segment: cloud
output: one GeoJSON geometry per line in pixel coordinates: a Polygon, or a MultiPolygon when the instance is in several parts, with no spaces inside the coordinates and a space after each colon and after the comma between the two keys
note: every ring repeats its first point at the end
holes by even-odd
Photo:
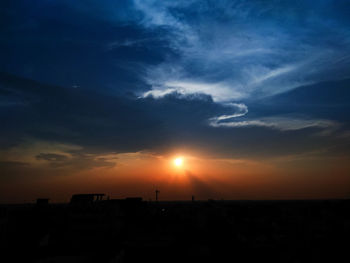
{"type": "Polygon", "coordinates": [[[162,41],[166,40],[159,37],[148,37],[150,38],[132,39],[119,40],[113,41],[111,42],[106,45],[106,49],[107,51],[111,51],[118,48],[125,47],[133,47],[144,48],[145,45],[150,45],[154,43],[159,43],[162,41]]]}
{"type": "Polygon", "coordinates": [[[251,119],[240,121],[233,121],[219,122],[221,121],[220,117],[210,119],[209,125],[213,127],[239,128],[246,127],[263,127],[280,130],[281,131],[292,131],[310,128],[316,128],[324,130],[320,135],[328,135],[332,132],[339,128],[339,123],[330,120],[314,119],[300,119],[285,117],[267,117],[259,119],[251,119]]]}
{"type": "Polygon", "coordinates": [[[264,7],[259,1],[244,2],[240,1],[220,1],[213,7],[205,1],[200,3],[196,1],[171,3],[167,1],[161,3],[136,1],[136,8],[142,12],[145,19],[140,22],[145,28],[166,27],[169,33],[179,37],[171,38],[173,48],[178,54],[177,58],[172,58],[150,68],[146,72],[145,81],[150,85],[151,89],[142,93],[141,98],[151,96],[159,99],[174,93],[186,95],[197,93],[202,93],[211,96],[215,102],[227,108],[228,103],[245,105],[244,109],[235,109],[232,114],[224,114],[209,118],[209,125],[216,128],[223,127],[229,128],[262,127],[282,131],[294,131],[312,128],[321,130],[318,135],[329,135],[341,126],[337,121],[310,117],[307,112],[303,112],[304,117],[290,115],[285,117],[277,112],[268,116],[246,117],[232,121],[233,118],[244,117],[248,112],[249,101],[266,98],[300,87],[327,80],[340,79],[350,76],[348,56],[349,31],[345,28],[347,21],[329,15],[329,24],[324,22],[322,9],[316,9],[312,14],[307,11],[311,3],[307,1],[297,8],[301,12],[295,13],[295,6],[287,4],[275,4],[264,3],[264,7]],[[337,45],[329,44],[335,37],[339,40],[337,45]],[[218,14],[225,19],[220,20],[218,14]]]}
{"type": "Polygon", "coordinates": [[[241,98],[242,94],[235,92],[229,87],[224,83],[205,83],[189,81],[171,81],[161,84],[165,86],[152,87],[153,89],[145,92],[141,95],[144,97],[151,96],[155,98],[161,98],[167,95],[175,92],[184,95],[189,95],[198,93],[199,94],[203,94],[210,95],[214,101],[219,102],[223,102],[241,98]]]}
{"type": "Polygon", "coordinates": [[[7,169],[23,167],[28,167],[29,164],[24,162],[12,161],[0,161],[0,169],[7,169]]]}
{"type": "Polygon", "coordinates": [[[44,160],[54,162],[62,162],[68,160],[68,157],[66,155],[50,153],[41,153],[35,157],[37,158],[35,159],[40,160],[44,160]]]}
{"type": "Polygon", "coordinates": [[[223,120],[240,117],[246,115],[248,112],[248,108],[245,104],[241,103],[240,104],[236,103],[229,103],[224,106],[231,108],[235,108],[236,110],[236,112],[228,115],[223,115],[216,117],[211,118],[210,121],[211,122],[215,123],[219,122],[223,120]]]}
{"type": "Polygon", "coordinates": [[[60,154],[54,153],[40,153],[34,157],[39,161],[46,161],[53,168],[63,168],[77,170],[81,170],[90,169],[98,167],[102,167],[109,168],[114,167],[116,164],[115,160],[116,158],[115,156],[111,156],[105,157],[100,155],[92,154],[85,153],[82,149],[78,151],[73,151],[60,154]]]}
{"type": "Polygon", "coordinates": [[[256,97],[264,97],[284,92],[302,85],[328,80],[345,78],[350,75],[348,70],[350,61],[346,57],[349,51],[349,32],[345,21],[329,14],[328,23],[325,22],[323,8],[333,8],[332,4],[326,4],[321,8],[312,8],[313,12],[308,12],[311,2],[307,1],[297,8],[299,12],[295,13],[295,6],[285,3],[264,3],[257,1],[244,2],[240,1],[218,1],[214,6],[206,1],[178,1],[174,2],[164,1],[134,1],[136,9],[140,11],[145,18],[139,23],[146,28],[166,27],[169,36],[170,46],[177,53],[177,57],[172,57],[149,69],[145,78],[151,89],[143,94],[159,97],[174,91],[181,93],[202,92],[212,96],[215,101],[225,101],[256,97]],[[334,39],[338,41],[336,45],[329,45],[334,39]],[[325,74],[331,71],[335,74],[325,74]]]}
{"type": "MultiPolygon", "coordinates": [[[[0,157],[0,180],[5,180],[5,181],[9,180],[13,180],[17,176],[21,176],[27,173],[30,168],[30,164],[24,161],[6,160],[7,159],[3,160],[0,157]]],[[[3,182],[1,183],[7,185],[5,184],[7,183],[3,182]]]]}
{"type": "Polygon", "coordinates": [[[331,120],[323,119],[301,118],[294,117],[288,116],[285,117],[281,116],[275,116],[255,118],[256,119],[246,116],[248,113],[248,108],[245,104],[241,103],[228,103],[223,106],[229,109],[234,110],[231,114],[227,114],[209,118],[208,122],[209,126],[217,128],[233,128],[256,127],[262,127],[284,131],[293,131],[305,129],[310,128],[315,128],[323,130],[317,134],[319,135],[329,135],[336,130],[340,128],[340,123],[331,120]]]}

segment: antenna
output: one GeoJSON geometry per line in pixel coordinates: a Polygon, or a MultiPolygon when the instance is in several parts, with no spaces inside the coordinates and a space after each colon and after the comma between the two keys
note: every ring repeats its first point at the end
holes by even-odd
{"type": "Polygon", "coordinates": [[[155,190],[156,198],[157,203],[158,201],[158,194],[161,192],[157,189],[155,190]]]}

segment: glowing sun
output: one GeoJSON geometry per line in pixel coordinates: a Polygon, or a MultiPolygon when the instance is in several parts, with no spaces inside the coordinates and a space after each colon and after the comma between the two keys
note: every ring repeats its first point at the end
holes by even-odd
{"type": "Polygon", "coordinates": [[[174,159],[173,162],[176,167],[181,167],[183,164],[183,158],[182,157],[178,157],[174,159]]]}

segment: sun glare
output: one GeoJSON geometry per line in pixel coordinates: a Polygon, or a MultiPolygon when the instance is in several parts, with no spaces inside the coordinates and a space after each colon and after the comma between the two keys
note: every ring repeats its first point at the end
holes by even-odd
{"type": "Polygon", "coordinates": [[[175,161],[173,161],[175,166],[180,167],[183,165],[183,158],[182,157],[178,157],[173,160],[175,161]]]}

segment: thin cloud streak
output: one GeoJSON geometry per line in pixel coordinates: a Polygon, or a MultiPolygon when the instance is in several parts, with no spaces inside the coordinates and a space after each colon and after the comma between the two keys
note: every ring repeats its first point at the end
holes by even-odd
{"type": "Polygon", "coordinates": [[[329,120],[317,119],[302,119],[283,117],[269,117],[258,119],[245,120],[241,121],[220,122],[220,117],[216,117],[209,120],[209,125],[216,128],[222,127],[227,128],[257,127],[263,127],[280,130],[281,131],[294,131],[309,128],[316,128],[325,130],[319,135],[327,135],[339,128],[340,124],[334,121],[329,120]]]}

